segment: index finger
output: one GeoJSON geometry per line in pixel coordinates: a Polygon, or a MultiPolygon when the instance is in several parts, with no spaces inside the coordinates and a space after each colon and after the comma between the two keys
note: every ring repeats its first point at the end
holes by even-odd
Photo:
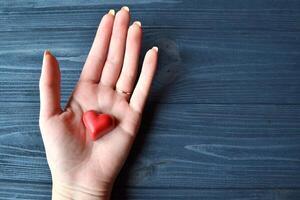
{"type": "Polygon", "coordinates": [[[80,77],[80,80],[86,81],[90,81],[96,83],[100,82],[99,81],[102,69],[106,60],[109,45],[112,32],[112,27],[113,29],[115,11],[114,10],[110,10],[106,15],[104,15],[101,21],[98,29],[93,43],[84,66],[80,77]]]}

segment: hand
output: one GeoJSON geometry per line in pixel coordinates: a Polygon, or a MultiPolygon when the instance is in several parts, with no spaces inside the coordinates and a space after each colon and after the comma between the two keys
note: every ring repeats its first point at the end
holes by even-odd
{"type": "Polygon", "coordinates": [[[115,179],[126,159],[139,128],[142,113],[156,68],[158,50],[155,46],[147,52],[145,56],[140,76],[135,86],[139,54],[141,45],[142,31],[140,22],[135,22],[128,28],[130,20],[130,15],[128,7],[124,7],[115,15],[113,9],[102,18],[93,43],[77,85],[74,90],[64,110],[60,106],[60,74],[58,62],[49,51],[45,51],[40,82],[40,127],[53,182],[53,199],[108,199],[115,179]],[[107,113],[113,115],[118,122],[116,128],[96,141],[92,141],[82,121],[82,113],[89,110],[94,110],[100,113],[107,113]],[[125,91],[133,94],[124,93],[119,91],[125,91]]]}

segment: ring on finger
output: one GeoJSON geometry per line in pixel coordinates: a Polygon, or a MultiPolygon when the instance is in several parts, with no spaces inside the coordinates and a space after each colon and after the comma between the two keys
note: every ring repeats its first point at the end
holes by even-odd
{"type": "Polygon", "coordinates": [[[120,88],[116,88],[116,91],[122,94],[127,95],[131,95],[132,93],[133,92],[129,92],[119,89],[120,88]]]}

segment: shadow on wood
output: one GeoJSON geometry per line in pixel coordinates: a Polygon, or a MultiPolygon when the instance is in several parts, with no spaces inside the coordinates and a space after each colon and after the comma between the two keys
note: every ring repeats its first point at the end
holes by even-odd
{"type": "MultiPolygon", "coordinates": [[[[140,160],[142,160],[138,158],[142,157],[144,147],[146,143],[148,136],[149,131],[155,118],[161,104],[156,103],[156,101],[151,101],[149,100],[146,106],[143,117],[141,126],[138,134],[128,159],[120,173],[116,181],[112,195],[112,199],[118,199],[118,197],[122,196],[122,199],[127,200],[128,196],[126,187],[131,178],[135,178],[137,182],[145,177],[151,176],[152,171],[152,165],[146,165],[144,170],[139,169],[139,175],[137,176],[134,169],[135,163],[140,160]],[[135,176],[130,176],[131,173],[135,174],[135,176]]],[[[155,93],[155,99],[163,99],[168,92],[168,87],[172,82],[176,80],[177,75],[179,74],[179,70],[181,61],[179,52],[175,42],[169,39],[163,39],[155,41],[159,48],[159,57],[167,57],[163,63],[159,61],[154,83],[158,84],[157,85],[155,93]]],[[[153,95],[150,95],[150,98],[153,98],[153,95]]]]}

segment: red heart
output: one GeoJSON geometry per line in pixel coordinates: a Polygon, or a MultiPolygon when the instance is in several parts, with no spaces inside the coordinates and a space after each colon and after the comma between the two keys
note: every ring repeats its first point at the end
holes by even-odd
{"type": "Polygon", "coordinates": [[[111,115],[107,114],[99,114],[92,110],[85,112],[83,116],[83,121],[85,126],[90,132],[91,139],[95,141],[96,140],[111,130],[115,125],[115,121],[113,117],[111,115]]]}

